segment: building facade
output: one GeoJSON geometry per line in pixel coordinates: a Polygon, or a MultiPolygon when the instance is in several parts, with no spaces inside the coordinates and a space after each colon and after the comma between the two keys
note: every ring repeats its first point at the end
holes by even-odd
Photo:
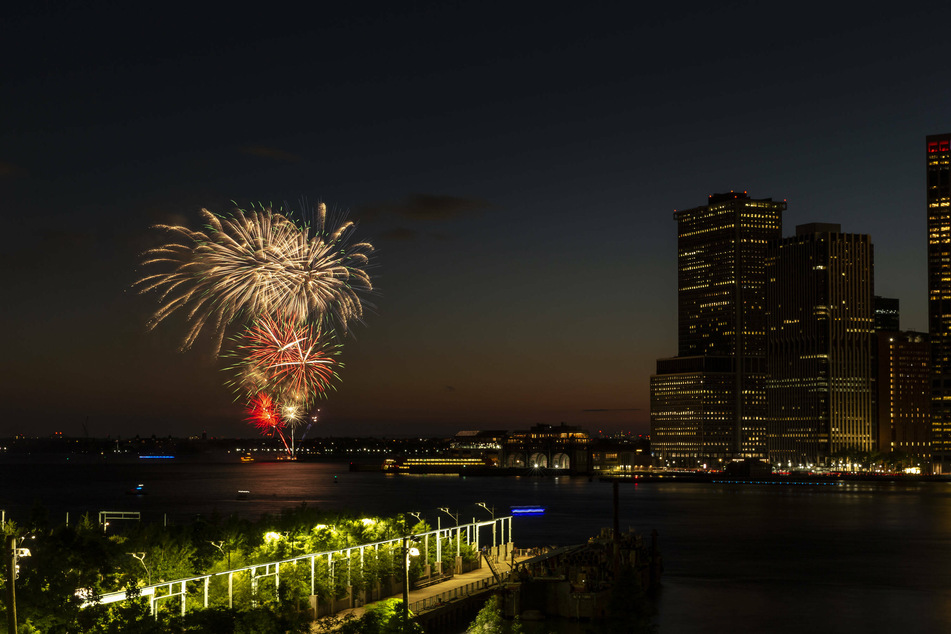
{"type": "Polygon", "coordinates": [[[575,473],[587,473],[590,469],[592,439],[583,428],[562,423],[558,426],[546,424],[537,424],[526,430],[513,431],[504,439],[499,464],[509,468],[549,469],[562,469],[575,473]]]}
{"type": "Polygon", "coordinates": [[[878,434],[877,450],[884,454],[896,454],[908,460],[908,465],[926,469],[931,453],[931,397],[930,346],[927,333],[913,332],[881,331],[876,333],[877,341],[878,380],[877,384],[878,434]]]}
{"type": "Polygon", "coordinates": [[[874,326],[873,281],[873,248],[868,235],[841,233],[839,225],[814,223],[797,227],[796,235],[779,241],[771,248],[767,264],[769,282],[768,339],[769,378],[766,383],[769,423],[769,459],[777,466],[796,468],[829,463],[838,452],[849,450],[871,451],[873,447],[873,338],[874,326]]]}
{"type": "Polygon", "coordinates": [[[874,327],[876,331],[884,331],[895,332],[900,330],[900,300],[897,298],[888,298],[880,296],[874,296],[873,300],[874,312],[874,327]]]}
{"type": "Polygon", "coordinates": [[[781,237],[782,215],[787,203],[764,199],[752,199],[745,193],[711,194],[706,205],[674,213],[678,226],[678,357],[658,360],[657,373],[651,377],[651,441],[654,454],[663,465],[713,468],[733,458],[765,456],[766,448],[766,407],[764,390],[766,367],[766,284],[765,261],[769,243],[781,237]]]}
{"type": "Polygon", "coordinates": [[[932,404],[931,402],[933,468],[935,473],[951,473],[951,134],[929,135],[926,139],[926,185],[928,248],[928,291],[929,331],[931,351],[932,404]]]}

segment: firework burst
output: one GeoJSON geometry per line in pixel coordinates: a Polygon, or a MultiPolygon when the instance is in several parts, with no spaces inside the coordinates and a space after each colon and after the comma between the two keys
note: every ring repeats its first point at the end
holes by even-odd
{"type": "Polygon", "coordinates": [[[264,393],[259,393],[252,398],[248,409],[248,421],[260,430],[265,434],[269,434],[280,431],[285,425],[272,398],[268,395],[264,393]]]}
{"type": "Polygon", "coordinates": [[[258,393],[251,400],[248,407],[248,421],[260,430],[262,434],[270,436],[276,435],[280,437],[287,451],[291,453],[282,430],[286,425],[280,414],[277,406],[269,395],[262,393],[258,393]]]}
{"type": "Polygon", "coordinates": [[[237,375],[229,384],[241,393],[252,395],[264,392],[273,395],[283,408],[285,418],[289,420],[300,418],[292,414],[308,410],[316,400],[333,387],[333,382],[340,379],[336,370],[344,366],[338,359],[342,347],[334,338],[332,333],[323,333],[319,325],[304,323],[262,315],[240,336],[235,339],[236,347],[226,355],[236,358],[237,362],[227,369],[237,375]]]}
{"type": "Polygon", "coordinates": [[[158,292],[161,305],[148,323],[151,329],[174,313],[183,313],[190,326],[181,347],[189,349],[203,330],[210,325],[216,332],[216,352],[220,351],[226,326],[238,319],[265,314],[279,315],[293,322],[332,320],[346,334],[350,322],[362,320],[365,294],[374,290],[367,270],[373,248],[368,242],[350,243],[355,224],[345,220],[333,227],[327,220],[326,206],[322,203],[317,208],[312,226],[298,223],[268,207],[249,211],[238,209],[226,218],[202,209],[207,226],[197,232],[182,226],[156,225],[173,236],[171,242],[144,253],[142,265],[165,267],[166,271],[145,276],[135,284],[140,293],[158,292]]]}

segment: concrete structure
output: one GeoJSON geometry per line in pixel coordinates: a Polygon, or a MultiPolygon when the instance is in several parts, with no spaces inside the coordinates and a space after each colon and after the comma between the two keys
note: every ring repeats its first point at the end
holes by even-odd
{"type": "Polygon", "coordinates": [[[869,235],[841,233],[839,225],[815,223],[797,227],[796,235],[773,244],[767,263],[769,281],[768,338],[769,379],[766,383],[769,414],[769,459],[778,466],[795,468],[828,463],[832,454],[842,450],[871,450],[873,446],[872,371],[873,330],[873,250],[869,235]]]}
{"type": "Polygon", "coordinates": [[[651,377],[651,438],[654,454],[661,464],[682,467],[715,466],[734,458],[765,456],[766,449],[765,364],[766,346],[766,285],[765,262],[769,242],[781,238],[782,215],[787,203],[764,199],[752,199],[745,193],[711,194],[707,205],[674,213],[678,226],[678,357],[658,361],[657,373],[651,377]]]}

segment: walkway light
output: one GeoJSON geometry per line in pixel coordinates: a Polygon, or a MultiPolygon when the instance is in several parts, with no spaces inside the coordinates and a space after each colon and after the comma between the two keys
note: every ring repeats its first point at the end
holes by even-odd
{"type": "Polygon", "coordinates": [[[150,571],[144,560],[146,553],[142,552],[136,552],[132,553],[127,553],[140,562],[145,569],[147,573],[148,585],[151,586],[151,576],[150,571]]]}
{"type": "Polygon", "coordinates": [[[454,514],[450,512],[448,507],[439,507],[438,510],[444,512],[454,519],[457,527],[458,525],[458,521],[459,515],[458,513],[454,515],[454,514]]]}
{"type": "Polygon", "coordinates": [[[408,604],[409,582],[409,577],[410,557],[419,555],[419,551],[417,547],[408,548],[408,543],[419,543],[420,538],[414,535],[403,536],[403,542],[402,547],[404,555],[403,614],[403,632],[408,632],[408,615],[409,611],[408,604]]]}

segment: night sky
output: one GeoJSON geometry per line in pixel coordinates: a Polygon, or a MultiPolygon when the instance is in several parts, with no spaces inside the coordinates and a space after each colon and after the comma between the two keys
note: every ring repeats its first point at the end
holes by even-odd
{"type": "Polygon", "coordinates": [[[181,323],[145,330],[156,299],[129,288],[141,273],[138,255],[163,237],[148,227],[165,221],[198,227],[201,207],[221,213],[258,201],[290,206],[323,201],[359,222],[357,236],[376,245],[374,308],[346,343],[341,385],[323,404],[319,435],[451,434],[461,429],[511,429],[559,421],[605,431],[649,431],[648,379],[657,358],[676,355],[676,210],[705,204],[710,193],[737,190],[788,201],[784,235],[805,222],[838,222],[848,232],[869,233],[875,245],[876,294],[901,298],[903,328],[926,330],[924,136],[951,130],[951,83],[947,74],[949,5],[904,3],[879,14],[868,5],[775,3],[575,4],[571,12],[550,3],[316,3],[308,12],[280,11],[271,3],[203,11],[194,4],[39,2],[7,11],[0,21],[0,197],[5,225],[2,274],[4,335],[0,435],[62,431],[67,435],[152,434],[254,435],[207,346],[180,353],[181,323]]]}

